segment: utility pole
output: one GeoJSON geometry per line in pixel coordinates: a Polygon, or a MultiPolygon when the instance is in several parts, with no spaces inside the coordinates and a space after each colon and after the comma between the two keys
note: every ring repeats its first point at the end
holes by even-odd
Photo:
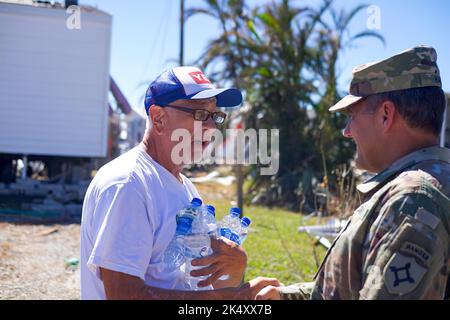
{"type": "Polygon", "coordinates": [[[450,141],[446,141],[446,140],[448,133],[447,127],[450,127],[450,124],[448,120],[448,112],[449,107],[450,95],[448,97],[446,94],[446,106],[444,111],[442,128],[441,130],[440,141],[440,145],[441,147],[445,147],[446,143],[450,143],[450,141]]]}
{"type": "Polygon", "coordinates": [[[179,62],[180,66],[183,66],[184,64],[184,33],[185,15],[185,11],[184,0],[180,0],[180,43],[179,62]]]}
{"type": "MultiPolygon", "coordinates": [[[[243,190],[244,180],[243,164],[238,162],[240,161],[239,157],[237,157],[236,160],[235,170],[236,180],[237,205],[241,210],[241,218],[243,217],[244,213],[244,194],[243,190]]],[[[245,129],[244,128],[244,115],[243,115],[236,127],[236,129],[241,130],[245,129]]],[[[236,139],[237,148],[242,147],[246,148],[244,144],[244,146],[240,146],[240,145],[237,141],[239,138],[236,139]]],[[[243,150],[237,150],[238,154],[243,150]]],[[[245,157],[245,150],[244,152],[244,159],[245,157]]]]}
{"type": "Polygon", "coordinates": [[[237,205],[241,210],[241,218],[243,217],[244,213],[244,207],[243,188],[244,181],[243,170],[243,164],[237,164],[235,170],[236,168],[237,186],[237,205]]]}

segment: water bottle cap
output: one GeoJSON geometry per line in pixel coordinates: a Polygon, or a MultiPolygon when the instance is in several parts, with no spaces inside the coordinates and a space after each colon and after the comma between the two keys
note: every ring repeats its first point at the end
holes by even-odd
{"type": "Polygon", "coordinates": [[[207,208],[207,212],[213,215],[214,217],[215,215],[215,207],[211,205],[207,205],[206,208],[207,208]]]}
{"type": "Polygon", "coordinates": [[[191,200],[191,204],[195,206],[201,206],[202,204],[202,200],[198,198],[194,198],[191,200]]]}
{"type": "Polygon", "coordinates": [[[243,224],[246,228],[247,227],[250,225],[251,221],[248,217],[245,217],[241,219],[242,226],[243,224]]]}
{"type": "Polygon", "coordinates": [[[240,216],[241,212],[240,208],[234,207],[230,209],[230,214],[234,216],[240,216]]]}

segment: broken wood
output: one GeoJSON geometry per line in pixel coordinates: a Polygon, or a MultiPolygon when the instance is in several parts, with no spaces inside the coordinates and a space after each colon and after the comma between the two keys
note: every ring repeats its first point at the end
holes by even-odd
{"type": "Polygon", "coordinates": [[[36,236],[47,236],[51,234],[55,233],[59,231],[59,228],[55,227],[54,228],[50,228],[52,229],[42,231],[36,234],[36,236]]]}

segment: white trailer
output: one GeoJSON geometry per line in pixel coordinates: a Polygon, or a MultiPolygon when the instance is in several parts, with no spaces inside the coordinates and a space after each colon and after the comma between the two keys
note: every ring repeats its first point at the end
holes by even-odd
{"type": "Polygon", "coordinates": [[[110,15],[95,8],[80,6],[80,29],[67,27],[67,21],[73,17],[73,11],[69,11],[61,5],[23,0],[0,0],[0,154],[70,157],[103,157],[107,156],[108,130],[108,105],[110,50],[112,19],[110,15]]]}

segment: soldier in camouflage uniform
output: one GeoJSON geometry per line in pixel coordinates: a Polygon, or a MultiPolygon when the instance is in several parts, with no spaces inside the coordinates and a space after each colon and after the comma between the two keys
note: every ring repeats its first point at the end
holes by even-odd
{"type": "Polygon", "coordinates": [[[363,203],[356,210],[330,248],[312,283],[303,283],[282,287],[265,287],[255,298],[263,299],[444,299],[449,273],[450,193],[450,150],[439,146],[439,138],[445,106],[445,100],[438,68],[436,51],[432,47],[419,46],[403,52],[385,60],[363,65],[354,69],[349,95],[345,97],[329,110],[348,113],[349,120],[343,132],[344,136],[354,139],[357,146],[356,164],[359,168],[379,173],[374,177],[356,188],[363,197],[363,203]]]}

